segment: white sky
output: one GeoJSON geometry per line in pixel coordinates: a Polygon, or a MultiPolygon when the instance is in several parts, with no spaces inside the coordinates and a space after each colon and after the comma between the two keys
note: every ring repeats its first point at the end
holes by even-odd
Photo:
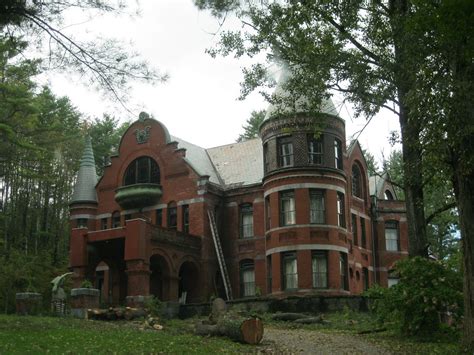
{"type": "MultiPolygon", "coordinates": [[[[139,5],[141,16],[133,18],[126,15],[119,17],[108,15],[93,18],[87,23],[67,28],[77,37],[91,38],[91,36],[113,37],[122,40],[126,43],[133,42],[135,50],[160,71],[168,73],[170,77],[168,81],[155,86],[135,84],[130,94],[131,99],[127,106],[136,114],[133,118],[116,103],[107,102],[101,94],[80,84],[80,81],[61,76],[51,76],[47,79],[57,95],[67,95],[80,111],[91,117],[102,117],[103,113],[110,113],[121,120],[136,119],[140,111],[145,111],[166,125],[170,133],[183,139],[206,148],[232,143],[242,131],[242,126],[249,117],[252,110],[266,109],[268,105],[256,92],[242,102],[238,99],[242,77],[241,68],[247,63],[230,57],[213,59],[204,50],[213,46],[218,38],[212,34],[219,28],[218,22],[209,13],[198,11],[191,0],[142,0],[139,5]]],[[[363,147],[369,150],[380,161],[382,157],[381,151],[388,158],[392,148],[387,143],[390,130],[398,130],[398,121],[393,115],[385,114],[374,118],[359,139],[363,147]]],[[[362,118],[353,122],[349,107],[342,107],[340,114],[346,121],[346,134],[348,138],[363,127],[366,121],[362,118]]],[[[85,17],[75,14],[71,19],[66,19],[65,24],[84,22],[85,17]]],[[[225,26],[239,26],[236,20],[228,19],[225,26]]],[[[333,98],[336,107],[340,107],[341,99],[333,98]]]]}

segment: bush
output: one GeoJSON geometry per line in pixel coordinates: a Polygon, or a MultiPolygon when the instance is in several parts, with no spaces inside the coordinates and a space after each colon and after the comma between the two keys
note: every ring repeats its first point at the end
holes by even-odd
{"type": "Polygon", "coordinates": [[[366,295],[373,298],[373,309],[385,324],[393,323],[404,335],[428,335],[439,330],[441,323],[441,316],[447,313],[456,321],[461,317],[463,301],[462,290],[462,274],[444,266],[441,262],[428,260],[420,257],[416,257],[402,260],[396,263],[395,268],[399,275],[399,283],[387,289],[377,286],[369,289],[366,295]]]}
{"type": "Polygon", "coordinates": [[[162,316],[163,307],[163,303],[156,297],[152,296],[146,300],[145,303],[145,308],[149,311],[150,315],[160,317],[158,316],[162,316]]]}

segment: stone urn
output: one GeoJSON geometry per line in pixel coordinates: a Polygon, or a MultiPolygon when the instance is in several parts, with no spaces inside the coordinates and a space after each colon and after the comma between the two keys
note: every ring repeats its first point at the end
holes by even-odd
{"type": "Polygon", "coordinates": [[[78,318],[87,318],[87,309],[99,308],[99,302],[100,292],[98,289],[90,288],[75,288],[71,290],[71,316],[78,318]]]}
{"type": "Polygon", "coordinates": [[[42,296],[40,293],[32,292],[25,292],[21,293],[16,293],[16,313],[19,315],[36,315],[40,313],[42,308],[42,296]]]}

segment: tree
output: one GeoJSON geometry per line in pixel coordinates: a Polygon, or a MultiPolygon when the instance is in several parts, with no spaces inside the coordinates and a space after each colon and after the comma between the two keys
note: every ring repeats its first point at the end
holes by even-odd
{"type": "MultiPolygon", "coordinates": [[[[465,0],[440,2],[399,0],[343,2],[311,1],[250,2],[210,0],[200,0],[195,3],[202,9],[209,8],[222,15],[224,10],[233,10],[245,25],[242,32],[222,32],[219,49],[210,52],[214,55],[234,53],[238,56],[246,54],[253,56],[263,51],[267,53],[268,65],[272,62],[286,63],[293,76],[286,86],[294,101],[302,93],[317,105],[330,89],[342,92],[347,100],[355,104],[356,114],[363,114],[370,118],[383,107],[391,111],[399,117],[403,159],[404,182],[409,230],[409,255],[427,255],[427,239],[424,202],[424,186],[426,182],[421,167],[427,157],[448,166],[453,184],[459,215],[463,246],[465,316],[464,329],[464,341],[467,351],[474,351],[474,180],[473,147],[474,143],[473,120],[474,71],[473,56],[473,2],[465,0]]],[[[258,64],[244,71],[243,95],[267,83],[266,65],[258,64]]]]}
{"type": "Polygon", "coordinates": [[[244,129],[244,133],[240,134],[236,142],[240,142],[258,137],[259,127],[263,121],[265,117],[266,112],[264,109],[259,111],[252,111],[249,119],[247,119],[246,124],[242,128],[244,129]]]}
{"type": "Polygon", "coordinates": [[[375,159],[374,155],[367,150],[366,149],[362,149],[363,154],[367,164],[368,174],[370,176],[374,176],[378,174],[378,165],[375,159]]]}
{"type": "Polygon", "coordinates": [[[24,56],[28,56],[28,51],[37,53],[47,59],[47,65],[48,69],[78,74],[86,85],[92,85],[100,88],[111,97],[123,104],[127,97],[128,82],[132,80],[139,80],[147,82],[155,82],[166,79],[166,76],[160,75],[134,52],[123,48],[130,48],[113,39],[95,39],[89,42],[81,41],[74,37],[63,23],[68,12],[72,10],[86,12],[90,14],[107,13],[121,14],[127,8],[122,0],[115,2],[103,0],[64,0],[60,1],[50,0],[35,1],[21,0],[3,0],[2,5],[2,11],[0,15],[0,35],[10,38],[21,38],[28,42],[28,47],[22,48],[24,56]]]}

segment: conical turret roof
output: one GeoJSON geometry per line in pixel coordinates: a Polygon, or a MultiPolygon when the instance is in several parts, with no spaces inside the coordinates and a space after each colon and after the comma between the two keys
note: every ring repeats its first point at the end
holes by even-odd
{"type": "Polygon", "coordinates": [[[85,144],[83,154],[81,161],[73,194],[71,201],[71,203],[97,203],[97,196],[95,188],[97,181],[97,177],[94,156],[90,137],[88,135],[85,139],[85,144]]]}
{"type": "MultiPolygon", "coordinates": [[[[274,96],[282,101],[275,104],[270,104],[266,112],[265,121],[272,118],[287,114],[302,113],[307,112],[309,100],[305,94],[301,95],[292,102],[288,102],[288,100],[292,95],[287,91],[285,87],[292,75],[287,66],[283,66],[277,85],[275,89],[274,96]]],[[[331,98],[323,98],[319,107],[318,112],[338,116],[338,113],[331,98]]]]}

